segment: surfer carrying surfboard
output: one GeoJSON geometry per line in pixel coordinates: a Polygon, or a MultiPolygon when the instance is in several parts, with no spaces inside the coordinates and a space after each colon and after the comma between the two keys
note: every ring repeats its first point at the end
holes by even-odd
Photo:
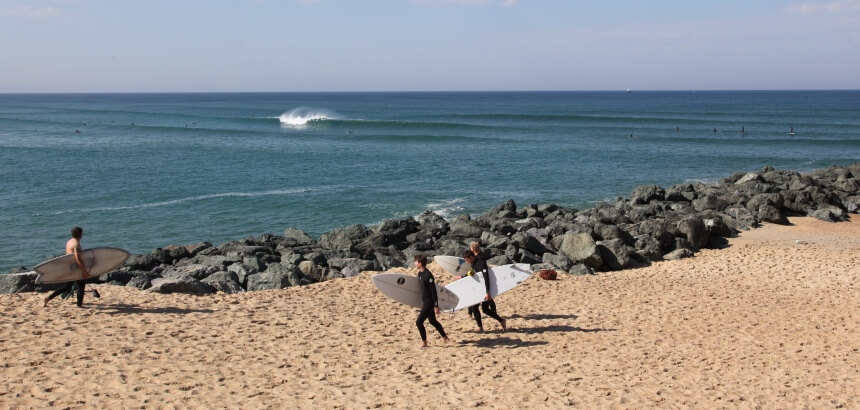
{"type": "Polygon", "coordinates": [[[80,242],[83,232],[82,228],[75,227],[70,230],[72,238],[67,241],[65,251],[66,254],[73,254],[75,262],[82,273],[83,278],[73,282],[69,282],[63,287],[55,291],[44,299],[43,307],[47,306],[48,302],[52,299],[66,292],[71,291],[73,287],[77,287],[77,300],[76,305],[81,308],[84,295],[85,282],[89,275],[87,268],[81,258],[80,253],[82,250],[80,242]]]}
{"type": "Polygon", "coordinates": [[[469,249],[464,253],[463,257],[472,267],[468,274],[475,274],[480,273],[483,277],[486,293],[484,300],[480,305],[480,311],[478,305],[469,306],[469,312],[474,318],[478,327],[477,331],[482,333],[483,329],[481,315],[481,311],[491,317],[495,319],[501,324],[503,331],[506,330],[506,320],[500,317],[497,312],[495,303],[490,294],[490,280],[489,269],[484,259],[481,255],[481,250],[477,242],[472,242],[469,249]]]}
{"type": "Polygon", "coordinates": [[[436,314],[441,313],[438,304],[438,295],[436,291],[435,280],[431,272],[426,268],[427,262],[426,256],[422,255],[415,255],[414,260],[415,265],[418,269],[417,276],[422,286],[422,308],[416,321],[417,326],[422,340],[422,347],[427,347],[427,342],[426,331],[423,322],[428,319],[431,325],[435,327],[445,342],[449,340],[442,326],[436,319],[436,314]]]}

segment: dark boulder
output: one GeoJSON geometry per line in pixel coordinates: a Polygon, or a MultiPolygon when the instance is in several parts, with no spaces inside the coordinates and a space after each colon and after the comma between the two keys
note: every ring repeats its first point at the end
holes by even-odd
{"type": "Polygon", "coordinates": [[[688,249],[684,248],[680,248],[668,253],[663,255],[663,259],[668,260],[678,260],[684,258],[688,258],[693,256],[693,252],[688,249]]]}
{"type": "Polygon", "coordinates": [[[843,209],[833,206],[824,206],[813,212],[810,216],[824,221],[831,222],[836,222],[843,221],[847,219],[847,215],[843,209]]]}
{"type": "Polygon", "coordinates": [[[662,187],[655,185],[643,185],[635,188],[629,197],[629,200],[634,204],[647,204],[653,200],[661,201],[665,199],[665,191],[662,187]]]}
{"type": "Polygon", "coordinates": [[[218,266],[199,264],[188,264],[190,265],[176,266],[170,266],[161,273],[161,276],[165,278],[173,278],[190,277],[197,280],[201,280],[218,271],[223,270],[223,266],[218,266]]]}
{"type": "Polygon", "coordinates": [[[569,233],[564,235],[560,246],[559,251],[573,263],[584,263],[589,266],[596,268],[600,267],[603,263],[602,257],[593,238],[589,234],[585,233],[573,234],[575,233],[569,233]]]}
{"type": "Polygon", "coordinates": [[[230,294],[239,293],[244,291],[240,283],[237,275],[233,272],[218,271],[212,274],[202,281],[204,283],[212,287],[215,291],[230,294]]]}
{"type": "Polygon", "coordinates": [[[149,271],[159,264],[157,260],[151,255],[147,255],[133,254],[125,261],[124,266],[130,270],[149,271]]]}
{"type": "Polygon", "coordinates": [[[144,271],[130,271],[133,275],[126,284],[127,287],[132,287],[137,288],[141,290],[147,290],[152,286],[151,281],[158,278],[158,276],[144,271]]]}
{"type": "Polygon", "coordinates": [[[476,223],[469,221],[456,220],[450,224],[450,230],[448,234],[450,236],[462,238],[480,238],[485,229],[476,223]]]}
{"type": "Polygon", "coordinates": [[[410,217],[408,218],[392,219],[384,220],[375,231],[373,235],[378,238],[378,242],[383,246],[387,246],[400,243],[405,242],[408,235],[417,232],[420,228],[420,224],[414,219],[410,217]]]}
{"type": "Polygon", "coordinates": [[[202,282],[191,277],[186,276],[174,278],[156,278],[151,280],[151,287],[146,290],[147,292],[160,293],[180,293],[202,295],[215,293],[215,289],[209,285],[202,282]]]}
{"type": "Polygon", "coordinates": [[[692,201],[692,205],[696,211],[701,212],[707,210],[713,210],[722,211],[729,205],[726,201],[719,197],[714,195],[706,195],[692,201]]]}
{"type": "Polygon", "coordinates": [[[270,289],[279,289],[297,285],[300,283],[302,276],[301,271],[294,265],[286,263],[276,263],[268,266],[265,271],[247,276],[247,290],[250,291],[270,289]]]}
{"type": "Polygon", "coordinates": [[[543,262],[547,263],[551,265],[556,269],[564,271],[568,271],[573,265],[567,257],[563,255],[558,255],[551,253],[544,253],[542,256],[543,262]]]}
{"type": "Polygon", "coordinates": [[[683,219],[678,222],[678,230],[688,241],[694,251],[699,249],[707,244],[709,239],[709,233],[703,220],[698,216],[691,216],[683,219]]]}
{"type": "Polygon", "coordinates": [[[639,266],[639,263],[632,257],[633,249],[626,245],[619,239],[614,239],[597,242],[596,243],[604,263],[602,266],[610,268],[612,270],[618,270],[632,268],[639,266]]]}
{"type": "Polygon", "coordinates": [[[317,242],[304,231],[293,227],[288,227],[284,232],[284,238],[291,241],[296,245],[312,245],[317,242]]]}
{"type": "Polygon", "coordinates": [[[758,219],[763,222],[766,222],[784,225],[788,225],[789,222],[784,214],[777,208],[771,205],[761,205],[758,209],[756,214],[758,219]]]}
{"type": "Polygon", "coordinates": [[[648,235],[643,234],[636,237],[634,245],[635,252],[640,255],[641,258],[648,261],[661,261],[663,253],[662,251],[660,242],[656,239],[648,235]]]}
{"type": "Polygon", "coordinates": [[[323,248],[331,250],[349,251],[353,251],[355,246],[369,236],[373,234],[372,230],[363,225],[357,224],[342,228],[336,228],[324,234],[320,238],[319,243],[323,248]]]}
{"type": "Polygon", "coordinates": [[[595,275],[594,269],[584,264],[576,264],[571,267],[567,272],[568,274],[576,276],[595,275]]]}
{"type": "Polygon", "coordinates": [[[434,237],[438,237],[446,234],[449,229],[449,223],[441,216],[431,211],[427,210],[416,218],[420,226],[420,229],[427,232],[434,237]]]}

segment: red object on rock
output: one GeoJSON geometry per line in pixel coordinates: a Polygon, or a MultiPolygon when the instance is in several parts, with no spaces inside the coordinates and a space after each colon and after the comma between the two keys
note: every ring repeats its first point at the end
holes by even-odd
{"type": "Polygon", "coordinates": [[[557,271],[548,269],[544,269],[539,271],[539,276],[541,279],[548,280],[556,280],[557,278],[557,271]]]}

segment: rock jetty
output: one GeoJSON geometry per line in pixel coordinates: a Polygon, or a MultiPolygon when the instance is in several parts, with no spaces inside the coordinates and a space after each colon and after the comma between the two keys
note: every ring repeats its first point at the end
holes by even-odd
{"type": "MultiPolygon", "coordinates": [[[[410,265],[414,255],[459,255],[474,241],[481,243],[490,264],[529,263],[536,269],[554,269],[576,275],[640,267],[656,261],[690,257],[703,248],[721,248],[727,243],[725,239],[763,223],[788,224],[788,216],[810,216],[830,222],[844,221],[860,208],[860,163],[849,166],[836,166],[805,174],[766,167],[758,171],[737,173],[714,183],[682,183],[665,188],[654,185],[638,186],[628,197],[600,203],[589,209],[581,210],[550,204],[519,206],[511,199],[480,215],[463,214],[449,221],[430,211],[415,217],[386,220],[374,227],[358,225],[336,228],[315,239],[300,229],[289,228],[281,235],[265,234],[215,246],[208,242],[160,248],[146,254],[132,255],[122,267],[91,281],[139,288],[150,292],[204,294],[219,292],[231,293],[298,286],[357,274],[362,271],[380,271],[410,265]]],[[[11,273],[0,277],[0,293],[43,290],[33,282],[35,273],[11,273]]]]}

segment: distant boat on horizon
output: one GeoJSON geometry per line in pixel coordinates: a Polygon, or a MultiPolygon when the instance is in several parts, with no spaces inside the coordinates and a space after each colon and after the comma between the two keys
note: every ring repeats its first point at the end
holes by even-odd
{"type": "Polygon", "coordinates": [[[628,88],[626,89],[626,93],[632,93],[632,89],[628,88]]]}

